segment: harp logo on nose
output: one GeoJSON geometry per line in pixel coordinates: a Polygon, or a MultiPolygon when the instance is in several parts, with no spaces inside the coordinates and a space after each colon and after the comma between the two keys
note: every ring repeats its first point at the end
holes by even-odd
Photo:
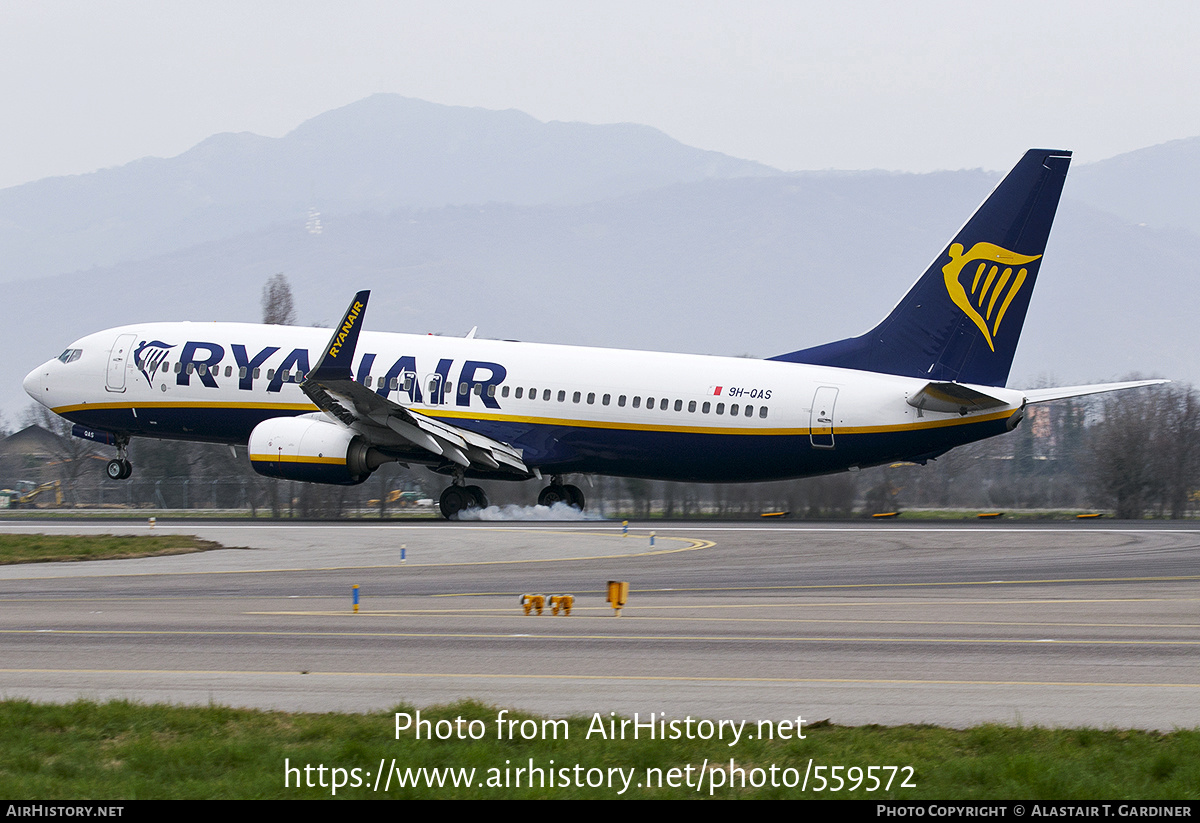
{"type": "Polygon", "coordinates": [[[974,244],[965,254],[962,244],[954,243],[949,250],[950,261],[942,269],[947,290],[951,299],[980,329],[991,350],[995,351],[994,340],[1009,306],[1026,281],[1028,272],[1024,265],[1039,259],[1041,255],[1028,256],[1018,254],[991,243],[982,242],[974,244]],[[970,282],[969,292],[963,281],[964,270],[970,282]]]}

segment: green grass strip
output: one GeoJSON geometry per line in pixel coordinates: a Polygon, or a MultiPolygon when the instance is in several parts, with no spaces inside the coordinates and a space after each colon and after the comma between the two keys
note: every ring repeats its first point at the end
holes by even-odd
{"type": "MultiPolygon", "coordinates": [[[[420,710],[434,739],[417,739],[411,728],[397,735],[395,713],[311,714],[243,710],[214,706],[194,708],[121,702],[45,705],[13,700],[0,703],[0,798],[17,799],[270,798],[315,799],[336,798],[784,798],[1085,800],[1090,799],[1195,799],[1200,791],[1200,729],[1162,733],[1122,730],[1024,728],[989,725],[963,730],[922,726],[849,728],[820,724],[802,725],[803,739],[761,739],[754,723],[746,723],[741,741],[686,739],[648,739],[645,726],[636,741],[627,725],[625,740],[598,734],[596,717],[574,717],[563,723],[531,715],[502,711],[473,701],[420,710]],[[783,784],[799,781],[808,772],[808,791],[783,784]],[[869,767],[912,766],[912,772],[875,769],[869,767]],[[870,774],[881,779],[873,792],[870,774]]],[[[616,717],[600,714],[605,731],[616,717]]],[[[395,711],[417,715],[411,706],[399,706],[395,711]]]]}
{"type": "Polygon", "coordinates": [[[119,559],[189,553],[224,548],[221,544],[189,536],[162,535],[144,536],[122,536],[106,535],[84,536],[34,534],[26,535],[0,534],[0,564],[119,559]]]}

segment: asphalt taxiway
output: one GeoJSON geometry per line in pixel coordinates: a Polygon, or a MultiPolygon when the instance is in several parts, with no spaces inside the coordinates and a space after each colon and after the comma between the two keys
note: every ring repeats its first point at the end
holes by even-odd
{"type": "MultiPolygon", "coordinates": [[[[62,701],[80,697],[223,704],[315,711],[388,709],[401,703],[422,706],[465,698],[552,715],[608,713],[750,719],[829,719],[838,724],[932,723],[962,727],[982,722],[1170,729],[1200,726],[1200,529],[1169,524],[923,525],[902,522],[823,525],[792,522],[748,525],[632,524],[627,537],[615,523],[512,524],[203,522],[158,522],[154,533],[192,533],[232,548],[169,558],[0,566],[0,696],[62,701]],[[525,616],[517,600],[524,593],[576,595],[572,616],[525,616]],[[619,618],[604,601],[606,580],[628,580],[631,598],[619,618]],[[360,586],[360,612],[351,612],[353,585],[360,586]]],[[[146,521],[88,522],[2,521],[3,532],[150,533],[146,521]]]]}

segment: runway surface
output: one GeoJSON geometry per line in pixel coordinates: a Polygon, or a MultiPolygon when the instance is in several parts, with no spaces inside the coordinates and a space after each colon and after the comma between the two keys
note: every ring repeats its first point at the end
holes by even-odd
{"type": "MultiPolygon", "coordinates": [[[[176,557],[0,567],[0,696],[65,701],[80,697],[236,705],[313,711],[387,709],[401,703],[423,706],[464,698],[551,715],[650,712],[717,719],[829,719],[838,724],[932,723],[960,727],[985,722],[1169,729],[1200,726],[1200,530],[1191,527],[1077,523],[1045,526],[781,523],[741,525],[631,524],[629,537],[613,523],[422,524],[209,522],[158,523],[154,533],[188,533],[238,548],[176,557]],[[572,616],[524,616],[517,598],[527,592],[576,595],[572,616]],[[618,619],[604,601],[606,580],[630,581],[630,601],[618,619]],[[351,612],[351,586],[361,586],[361,613],[351,612]]],[[[150,533],[146,522],[0,522],[4,532],[150,533]]]]}

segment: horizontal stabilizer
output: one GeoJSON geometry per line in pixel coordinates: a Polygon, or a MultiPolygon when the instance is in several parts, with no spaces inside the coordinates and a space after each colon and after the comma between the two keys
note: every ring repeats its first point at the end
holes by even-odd
{"type": "Polygon", "coordinates": [[[1147,386],[1164,384],[1172,381],[1164,379],[1145,380],[1075,386],[1024,390],[1027,403],[1038,403],[1147,386]]]}
{"type": "Polygon", "coordinates": [[[936,412],[948,412],[961,414],[1009,405],[1007,402],[961,384],[950,382],[929,382],[921,390],[907,400],[908,404],[918,409],[936,412]]]}

